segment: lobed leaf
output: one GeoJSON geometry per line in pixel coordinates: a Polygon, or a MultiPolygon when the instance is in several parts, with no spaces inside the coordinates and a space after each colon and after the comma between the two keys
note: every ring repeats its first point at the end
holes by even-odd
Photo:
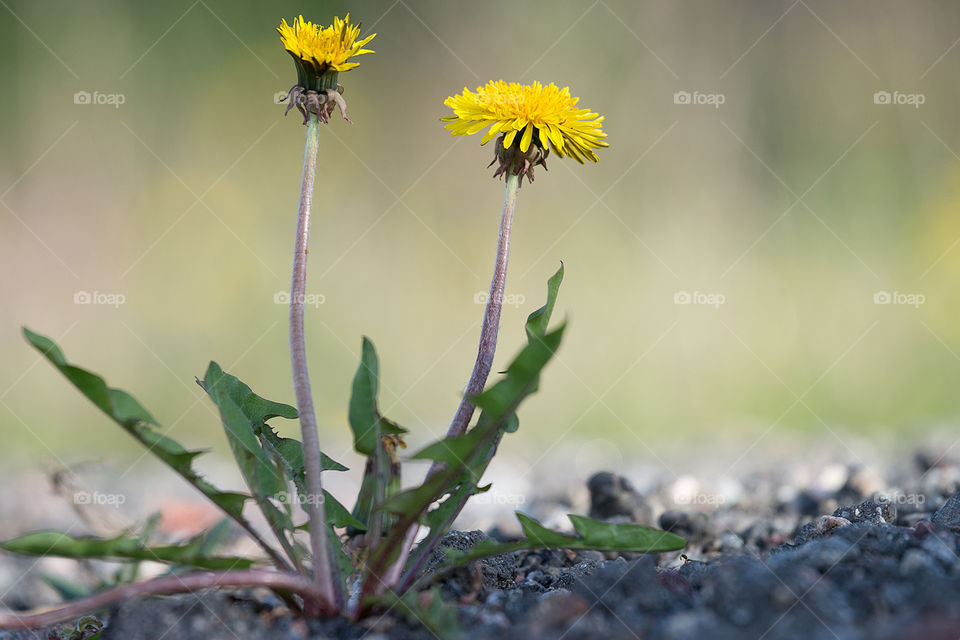
{"type": "Polygon", "coordinates": [[[278,416],[297,418],[297,411],[293,407],[268,401],[254,394],[249,387],[234,376],[224,373],[216,362],[210,362],[203,381],[197,381],[218,408],[231,450],[245,480],[252,493],[259,503],[268,497],[283,494],[286,490],[286,479],[282,471],[278,470],[275,462],[263,448],[257,435],[263,428],[268,418],[278,416]]]}
{"type": "Polygon", "coordinates": [[[130,395],[122,390],[108,387],[104,380],[95,374],[70,364],[59,347],[50,339],[24,328],[23,333],[28,342],[39,351],[89,399],[108,416],[155,455],[210,499],[231,517],[241,523],[245,523],[242,514],[244,503],[250,496],[242,493],[222,491],[202,478],[192,467],[193,459],[206,452],[201,450],[188,450],[174,440],[157,431],[158,424],[149,413],[130,395]]]}

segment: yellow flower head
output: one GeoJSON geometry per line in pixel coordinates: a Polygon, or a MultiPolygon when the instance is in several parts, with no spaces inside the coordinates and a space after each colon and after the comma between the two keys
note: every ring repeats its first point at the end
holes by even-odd
{"type": "Polygon", "coordinates": [[[609,146],[604,140],[608,136],[600,129],[604,118],[588,109],[576,108],[579,98],[571,96],[568,86],[561,89],[552,83],[545,86],[538,82],[528,85],[500,81],[487,83],[473,92],[465,88],[462,94],[446,98],[445,103],[455,114],[441,119],[450,123],[445,126],[454,136],[474,134],[490,126],[480,143],[485,144],[498,134],[502,134],[502,148],[509,149],[518,138],[520,154],[527,154],[533,143],[543,150],[548,142],[550,149],[560,157],[570,156],[582,164],[586,160],[599,161],[593,149],[609,146]]]}
{"type": "Polygon", "coordinates": [[[336,72],[345,72],[357,67],[360,63],[348,61],[353,57],[372,52],[372,50],[362,48],[374,38],[376,33],[358,41],[360,25],[349,25],[349,14],[343,19],[335,18],[333,25],[325,27],[304,20],[302,15],[298,16],[290,26],[284,18],[277,29],[284,47],[293,57],[297,66],[300,84],[308,89],[332,88],[327,86],[316,86],[320,78],[325,75],[332,75],[335,89],[336,72]]]}

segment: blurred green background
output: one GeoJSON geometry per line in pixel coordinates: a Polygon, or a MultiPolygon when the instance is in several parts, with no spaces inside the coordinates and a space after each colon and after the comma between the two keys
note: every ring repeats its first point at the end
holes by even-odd
{"type": "Polygon", "coordinates": [[[571,321],[562,352],[521,414],[522,429],[504,447],[535,465],[564,463],[572,451],[651,460],[656,452],[709,450],[717,442],[757,452],[799,434],[841,451],[850,438],[916,438],[955,422],[960,371],[960,234],[959,5],[947,1],[593,2],[235,2],[216,0],[153,3],[4,0],[0,5],[0,347],[0,424],[4,465],[33,465],[39,460],[107,456],[134,464],[140,452],[21,340],[22,324],[58,340],[69,358],[137,396],[174,437],[192,447],[226,448],[214,411],[193,380],[212,358],[268,398],[292,403],[284,306],[273,301],[288,285],[304,132],[296,113],[284,119],[273,95],[290,87],[296,74],[273,28],[299,14],[321,23],[348,12],[377,36],[359,68],[341,76],[353,127],[336,117],[323,132],[308,289],[325,301],[307,312],[308,344],[322,436],[327,453],[349,459],[345,408],[363,334],[372,337],[381,355],[384,412],[410,429],[412,447],[443,433],[472,366],[482,310],[473,297],[489,287],[502,194],[478,137],[454,140],[441,127],[445,97],[493,79],[568,84],[584,105],[603,114],[611,145],[593,167],[553,158],[521,192],[507,287],[519,304],[505,308],[496,366],[503,367],[523,342],[522,319],[543,302],[546,280],[563,260],[567,272],[558,310],[571,321]],[[74,303],[79,292],[123,295],[122,305],[74,303]],[[86,91],[96,100],[123,104],[75,104],[74,94],[86,91]],[[875,304],[877,292],[890,292],[893,304],[875,304]]]}

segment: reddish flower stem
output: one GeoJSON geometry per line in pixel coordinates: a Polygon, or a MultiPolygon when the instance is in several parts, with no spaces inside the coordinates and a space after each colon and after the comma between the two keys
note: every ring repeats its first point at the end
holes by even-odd
{"type": "MultiPolygon", "coordinates": [[[[316,114],[310,114],[305,146],[290,298],[290,347],[294,386],[302,434],[302,446],[308,496],[301,496],[306,500],[310,523],[310,537],[313,560],[313,578],[319,593],[323,593],[322,602],[316,603],[320,609],[342,610],[344,602],[338,567],[331,559],[330,541],[328,537],[321,479],[322,468],[317,427],[308,371],[305,342],[304,316],[311,209],[316,174],[320,124],[316,114]]],[[[308,601],[308,613],[316,613],[317,607],[308,601]]]]}
{"type": "Polygon", "coordinates": [[[475,410],[470,398],[482,392],[492,367],[496,348],[509,257],[510,239],[516,206],[519,177],[511,172],[507,177],[494,272],[483,320],[477,358],[462,399],[455,416],[448,430],[447,437],[459,436],[465,433],[475,410]]]}
{"type": "Polygon", "coordinates": [[[318,585],[297,574],[267,570],[250,569],[219,572],[201,572],[160,577],[150,580],[116,587],[69,603],[57,608],[26,613],[0,612],[0,629],[26,629],[43,627],[67,621],[127,599],[152,595],[181,593],[216,587],[236,587],[241,588],[262,587],[299,594],[307,601],[323,601],[327,595],[318,585]]]}

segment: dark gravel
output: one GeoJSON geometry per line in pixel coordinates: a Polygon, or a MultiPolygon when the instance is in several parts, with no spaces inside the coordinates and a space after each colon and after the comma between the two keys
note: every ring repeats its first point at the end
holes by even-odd
{"type": "MultiPolygon", "coordinates": [[[[636,490],[630,480],[605,471],[588,479],[591,516],[653,524],[686,536],[691,544],[681,553],[626,557],[558,550],[510,554],[462,568],[440,581],[438,594],[466,637],[502,640],[513,638],[574,639],[662,638],[673,639],[851,639],[960,639],[960,466],[919,453],[912,467],[886,483],[858,468],[829,469],[830,483],[814,480],[799,487],[789,475],[754,474],[713,493],[708,482],[694,487],[686,480],[636,490]]],[[[210,593],[125,602],[109,613],[103,640],[174,639],[427,638],[456,635],[438,618],[428,620],[432,631],[408,616],[392,610],[355,625],[344,620],[308,621],[292,618],[268,592],[210,593]]],[[[444,545],[463,550],[486,538],[481,531],[450,533],[444,545]]],[[[0,638],[46,638],[45,634],[0,634],[0,638]]],[[[4,598],[7,604],[25,605],[15,591],[4,598]]]]}

